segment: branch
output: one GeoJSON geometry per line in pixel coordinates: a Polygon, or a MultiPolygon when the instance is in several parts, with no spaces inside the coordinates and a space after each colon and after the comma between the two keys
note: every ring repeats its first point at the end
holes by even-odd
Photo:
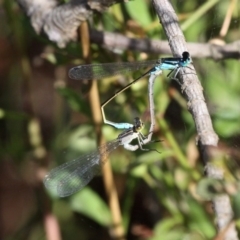
{"type": "MultiPolygon", "coordinates": [[[[218,142],[218,137],[213,128],[212,123],[202,91],[203,89],[196,73],[195,69],[191,66],[192,69],[186,68],[181,70],[179,80],[181,84],[181,88],[186,98],[189,111],[192,115],[196,127],[197,135],[196,143],[197,143],[201,154],[202,160],[205,165],[205,172],[208,177],[214,178],[223,179],[223,174],[222,170],[210,163],[211,157],[209,153],[212,148],[217,146],[218,142]]],[[[153,0],[153,4],[158,16],[167,36],[173,56],[180,57],[183,51],[187,51],[187,45],[183,34],[179,26],[177,16],[172,6],[168,0],[153,0]]],[[[213,203],[217,225],[219,232],[229,224],[233,217],[233,213],[228,195],[223,195],[213,199],[213,203]]],[[[234,224],[234,226],[227,231],[224,239],[238,239],[234,224]]]]}
{"type": "MultiPolygon", "coordinates": [[[[56,0],[18,0],[19,3],[30,18],[33,27],[37,34],[44,32],[52,42],[56,42],[59,47],[65,47],[68,42],[77,40],[77,29],[83,21],[85,21],[92,16],[93,11],[103,12],[110,6],[115,3],[125,1],[123,0],[87,0],[73,0],[66,4],[58,5],[56,0]]],[[[150,53],[160,53],[169,54],[171,53],[168,42],[164,41],[144,39],[139,39],[129,38],[121,34],[91,30],[90,35],[91,42],[99,44],[111,49],[128,50],[138,51],[150,53]]],[[[207,43],[188,43],[187,46],[191,53],[191,57],[202,58],[211,58],[218,60],[230,58],[239,59],[240,57],[240,41],[237,41],[223,46],[207,43]]]]}
{"type": "MultiPolygon", "coordinates": [[[[90,38],[92,43],[100,44],[109,49],[118,50],[131,50],[140,52],[166,54],[171,54],[171,52],[168,41],[152,40],[147,39],[143,39],[129,38],[121,34],[108,32],[103,32],[91,29],[90,32],[90,38]]],[[[222,46],[210,43],[186,43],[186,45],[193,58],[211,58],[215,60],[230,59],[240,59],[240,40],[237,41],[233,42],[222,46]]]]}
{"type": "MultiPolygon", "coordinates": [[[[180,81],[183,93],[185,94],[188,102],[188,108],[192,115],[195,122],[198,135],[197,141],[203,145],[217,146],[218,138],[216,134],[213,129],[212,124],[205,101],[202,91],[202,87],[200,82],[197,77],[195,69],[192,70],[188,68],[181,71],[180,81]]],[[[180,57],[182,56],[182,52],[187,51],[186,41],[182,32],[178,24],[178,20],[176,15],[173,9],[168,0],[153,0],[155,8],[165,31],[168,39],[169,39],[169,44],[173,54],[173,56],[180,57]]]]}

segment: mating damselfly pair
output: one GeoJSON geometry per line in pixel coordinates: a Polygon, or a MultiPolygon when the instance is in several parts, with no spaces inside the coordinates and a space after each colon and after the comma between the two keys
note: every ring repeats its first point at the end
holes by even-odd
{"type": "Polygon", "coordinates": [[[83,188],[84,186],[88,184],[95,175],[100,172],[101,165],[105,163],[106,159],[110,152],[111,152],[121,145],[127,150],[134,151],[138,149],[147,150],[142,147],[151,141],[155,123],[154,112],[153,89],[153,85],[156,77],[163,72],[161,70],[172,70],[168,75],[172,75],[175,80],[179,71],[182,67],[186,67],[192,62],[188,52],[183,52],[181,58],[163,58],[156,61],[115,63],[92,64],[86,65],[80,65],[69,70],[69,77],[76,80],[89,80],[98,79],[113,75],[125,73],[126,72],[139,70],[145,67],[151,67],[151,69],[130,83],[107,100],[102,104],[101,109],[104,123],[111,125],[118,129],[125,129],[122,133],[118,135],[117,139],[111,141],[100,147],[95,151],[63,164],[53,169],[45,176],[44,181],[45,186],[59,196],[62,197],[68,196],[83,188]],[[143,125],[142,121],[138,118],[135,118],[134,124],[128,123],[117,123],[107,120],[105,116],[104,108],[109,102],[136,82],[142,78],[149,75],[148,93],[149,97],[150,119],[151,123],[148,136],[144,136],[141,132],[143,125]],[[131,143],[133,139],[138,139],[138,145],[132,145],[131,143]]]}

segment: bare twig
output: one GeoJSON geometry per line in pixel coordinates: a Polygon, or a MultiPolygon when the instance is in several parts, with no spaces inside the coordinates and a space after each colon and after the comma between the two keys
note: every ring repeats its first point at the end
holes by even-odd
{"type": "Polygon", "coordinates": [[[224,36],[226,35],[228,31],[230,26],[231,20],[233,13],[235,6],[236,8],[237,0],[232,0],[229,4],[229,5],[224,21],[219,35],[222,37],[226,37],[224,36]]]}
{"type": "MultiPolygon", "coordinates": [[[[112,223],[110,231],[113,239],[123,240],[125,239],[124,234],[124,230],[122,222],[122,218],[121,213],[116,186],[114,182],[113,175],[110,162],[106,160],[106,163],[102,167],[103,177],[105,189],[112,218],[112,223]]],[[[102,124],[101,103],[100,105],[99,93],[96,81],[93,81],[91,89],[89,95],[89,99],[91,107],[93,118],[94,123],[98,141],[97,140],[98,145],[104,144],[104,140],[101,129],[102,124]]],[[[86,22],[81,25],[81,31],[83,52],[84,58],[89,61],[90,55],[90,41],[88,33],[88,27],[86,22]]]]}
{"type": "Polygon", "coordinates": [[[58,221],[56,216],[49,212],[46,212],[44,215],[44,226],[46,234],[46,239],[49,240],[60,240],[62,239],[60,233],[60,229],[58,221]]]}
{"type": "MultiPolygon", "coordinates": [[[[205,167],[206,176],[213,178],[223,178],[223,174],[222,170],[210,164],[210,155],[205,153],[208,153],[213,146],[217,146],[218,141],[218,137],[213,129],[212,123],[205,101],[202,91],[202,86],[193,67],[191,65],[192,70],[187,68],[181,70],[180,77],[181,88],[186,98],[189,111],[192,115],[195,123],[197,134],[196,144],[198,144],[205,167]]],[[[186,41],[178,23],[178,18],[172,6],[168,0],[153,0],[153,3],[158,16],[168,38],[170,47],[174,56],[180,57],[183,51],[187,51],[186,41]]],[[[221,231],[232,220],[233,214],[230,203],[229,197],[226,194],[213,199],[213,203],[218,230],[221,231]]],[[[235,226],[227,231],[224,239],[238,239],[235,226]]]]}
{"type": "MultiPolygon", "coordinates": [[[[182,70],[180,79],[181,87],[183,92],[186,96],[188,103],[188,109],[192,114],[195,121],[198,137],[197,141],[202,143],[204,145],[208,145],[217,146],[218,138],[216,134],[213,129],[212,124],[205,101],[202,91],[202,87],[200,82],[197,77],[195,70],[194,71],[188,68],[182,70]]],[[[187,50],[185,39],[183,34],[178,24],[178,20],[176,15],[169,1],[165,0],[153,0],[155,8],[169,40],[169,44],[174,56],[181,57],[182,53],[187,50]]],[[[194,68],[191,66],[192,69],[194,68]]]]}
{"type": "MultiPolygon", "coordinates": [[[[109,49],[116,50],[131,50],[140,52],[166,54],[170,54],[171,52],[168,41],[153,40],[147,39],[141,39],[129,38],[121,34],[115,33],[106,32],[102,32],[95,30],[90,30],[90,36],[91,42],[94,43],[100,44],[109,49]]],[[[210,43],[186,43],[186,45],[193,58],[211,58],[215,60],[219,60],[231,58],[236,59],[240,59],[240,40],[224,45],[218,45],[210,43]]]]}

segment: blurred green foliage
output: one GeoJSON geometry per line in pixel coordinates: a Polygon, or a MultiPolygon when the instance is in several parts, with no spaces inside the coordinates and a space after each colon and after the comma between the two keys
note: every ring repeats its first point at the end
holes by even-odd
{"type": "MultiPolygon", "coordinates": [[[[0,62],[1,90],[0,127],[1,125],[0,154],[3,163],[10,162],[17,166],[16,176],[24,180],[35,191],[34,195],[37,200],[34,211],[27,216],[29,220],[18,224],[6,235],[4,239],[46,239],[42,222],[44,190],[40,188],[41,182],[36,177],[41,166],[55,166],[96,148],[94,128],[86,90],[83,84],[73,80],[67,80],[66,73],[71,66],[82,63],[82,51],[79,43],[69,43],[65,49],[59,49],[44,36],[37,36],[30,25],[30,21],[14,1],[4,0],[1,14],[3,30],[0,34],[0,53],[4,60],[0,62]],[[32,132],[28,129],[29,121],[34,118],[38,119],[41,127],[38,144],[33,144],[30,140],[32,132]],[[33,164],[39,166],[33,171],[28,166],[33,164]],[[30,179],[31,174],[35,176],[35,182],[30,179]]],[[[195,143],[196,132],[194,122],[186,107],[186,103],[180,92],[178,84],[167,79],[165,72],[156,82],[154,89],[155,108],[157,125],[153,138],[164,141],[150,144],[149,148],[157,148],[162,153],[137,151],[132,153],[119,147],[112,155],[111,161],[116,177],[125,228],[129,239],[162,239],[166,240],[189,239],[212,239],[215,235],[214,218],[210,203],[203,200],[212,194],[206,187],[203,195],[197,192],[197,187],[203,173],[203,169],[195,143]],[[141,227],[134,232],[136,226],[141,227]]],[[[233,161],[236,165],[226,179],[238,179],[240,148],[240,69],[238,60],[226,60],[217,62],[210,59],[199,59],[195,57],[193,61],[203,88],[215,130],[220,137],[220,146],[216,156],[226,170],[233,161]]],[[[111,225],[110,212],[105,200],[105,195],[101,180],[99,176],[80,192],[66,199],[59,199],[55,197],[51,199],[53,212],[58,218],[63,239],[109,239],[106,227],[111,225]]],[[[120,33],[134,38],[165,39],[164,32],[155,13],[150,0],[136,0],[128,3],[113,5],[104,15],[94,15],[90,27],[120,33]]],[[[178,15],[187,41],[191,41],[204,43],[217,38],[229,5],[229,1],[211,0],[173,0],[173,4],[178,15]]],[[[146,124],[145,134],[149,126],[147,86],[147,81],[142,80],[123,93],[106,107],[106,114],[110,120],[118,122],[132,122],[133,117],[140,116],[146,124]]],[[[93,63],[124,61],[133,61],[163,57],[153,54],[105,49],[93,43],[91,50],[93,63]]],[[[141,73],[132,73],[132,75],[116,77],[98,82],[102,102],[141,73]]],[[[228,44],[240,38],[240,4],[234,10],[229,29],[224,39],[228,44]]],[[[115,139],[120,132],[108,126],[103,126],[103,132],[107,141],[115,139]]],[[[233,207],[239,220],[239,193],[233,195],[233,207]]]]}

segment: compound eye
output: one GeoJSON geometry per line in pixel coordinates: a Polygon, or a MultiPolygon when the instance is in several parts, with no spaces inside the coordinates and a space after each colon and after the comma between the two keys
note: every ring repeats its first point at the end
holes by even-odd
{"type": "Polygon", "coordinates": [[[186,52],[186,51],[182,53],[183,60],[184,59],[188,59],[190,56],[189,52],[186,52]]]}

